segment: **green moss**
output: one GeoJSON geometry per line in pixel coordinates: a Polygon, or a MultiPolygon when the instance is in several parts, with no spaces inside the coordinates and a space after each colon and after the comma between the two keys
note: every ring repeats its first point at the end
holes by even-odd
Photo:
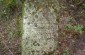
{"type": "Polygon", "coordinates": [[[22,36],[23,32],[23,22],[24,10],[24,1],[26,0],[22,0],[22,9],[20,14],[18,15],[16,20],[17,22],[18,34],[18,36],[22,36]]]}
{"type": "MultiPolygon", "coordinates": [[[[22,29],[23,26],[22,21],[22,17],[21,13],[16,17],[16,21],[17,33],[17,37],[20,39],[22,38],[23,28],[22,29]]],[[[22,47],[21,42],[20,40],[20,44],[19,47],[20,45],[20,51],[22,51],[22,47]]],[[[20,54],[21,54],[21,53],[20,52],[20,54]]]]}
{"type": "Polygon", "coordinates": [[[23,0],[22,7],[22,14],[21,12],[23,18],[24,14],[24,2],[23,0]]]}
{"type": "MultiPolygon", "coordinates": [[[[17,20],[17,27],[18,31],[17,34],[20,38],[21,37],[22,40],[23,28],[23,22],[24,10],[24,1],[26,0],[22,0],[22,8],[21,12],[17,17],[16,22],[17,20]]],[[[20,47],[21,52],[22,52],[22,42],[21,40],[20,47]]],[[[21,53],[21,54],[22,54],[23,53],[21,53]]]]}
{"type": "Polygon", "coordinates": [[[17,24],[16,28],[17,26],[17,33],[18,37],[21,37],[22,35],[22,29],[23,31],[22,26],[22,21],[21,14],[19,14],[16,19],[16,24],[17,22],[16,26],[17,24]]]}

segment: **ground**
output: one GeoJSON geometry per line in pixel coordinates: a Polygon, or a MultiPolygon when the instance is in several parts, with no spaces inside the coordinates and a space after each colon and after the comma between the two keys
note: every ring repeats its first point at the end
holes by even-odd
{"type": "MultiPolygon", "coordinates": [[[[85,26],[85,13],[84,9],[85,11],[85,6],[79,6],[81,5],[76,6],[71,4],[69,7],[69,5],[65,5],[64,9],[61,11],[61,16],[59,22],[59,35],[58,42],[58,46],[57,51],[56,49],[54,55],[85,55],[85,28],[84,30],[85,26]],[[75,31],[75,29],[78,29],[78,31],[75,31]]],[[[6,21],[5,22],[3,18],[0,18],[0,55],[21,55],[21,51],[20,46],[21,48],[20,44],[21,40],[21,36],[20,36],[16,33],[18,32],[17,25],[18,24],[16,20],[16,14],[13,18],[6,21]]]]}
{"type": "Polygon", "coordinates": [[[21,40],[20,41],[21,38],[22,37],[17,34],[18,32],[17,25],[17,21],[15,20],[17,20],[16,16],[18,15],[16,15],[10,19],[5,20],[5,18],[1,19],[0,20],[0,55],[20,55],[21,54],[21,50],[20,48],[21,42],[20,44],[21,40]]]}
{"type": "MultiPolygon", "coordinates": [[[[59,33],[58,46],[59,46],[57,50],[55,51],[54,55],[85,55],[85,13],[84,9],[85,7],[80,6],[76,6],[76,9],[75,7],[71,7],[66,5],[65,7],[67,7],[62,10],[64,11],[61,11],[61,16],[59,24],[59,33]],[[82,29],[77,31],[74,30],[78,28],[78,29],[82,29]],[[80,27],[76,25],[78,25],[82,26],[80,27]],[[77,26],[76,28],[74,27],[77,26]]],[[[72,6],[74,6],[73,4],[72,6]]]]}
{"type": "Polygon", "coordinates": [[[19,21],[20,22],[19,16],[21,11],[21,7],[20,3],[22,3],[18,0],[16,4],[16,0],[10,0],[6,1],[8,0],[2,1],[4,0],[0,1],[0,55],[21,55],[21,37],[20,32],[21,34],[20,28],[21,30],[20,25],[19,21]]]}

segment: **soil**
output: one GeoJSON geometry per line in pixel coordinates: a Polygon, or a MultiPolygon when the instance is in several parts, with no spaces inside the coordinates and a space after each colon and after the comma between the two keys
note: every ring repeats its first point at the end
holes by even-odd
{"type": "MultiPolygon", "coordinates": [[[[68,3],[64,3],[65,5],[63,6],[65,6],[63,10],[61,12],[61,17],[59,23],[59,34],[58,43],[58,47],[54,54],[55,55],[85,55],[85,7],[83,7],[79,5],[71,4],[69,5],[68,3]],[[82,33],[78,32],[74,32],[74,29],[67,29],[66,31],[66,27],[68,23],[74,25],[72,26],[77,26],[75,25],[79,24],[83,25],[83,31],[82,33]],[[65,49],[67,49],[67,53],[66,51],[65,49]],[[65,53],[67,54],[64,54],[65,53]]],[[[20,46],[21,48],[20,43],[20,39],[21,39],[17,34],[17,30],[18,32],[16,25],[17,27],[16,17],[14,17],[11,19],[6,21],[2,21],[0,17],[0,55],[21,55],[21,51],[20,46]]]]}
{"type": "Polygon", "coordinates": [[[6,21],[5,19],[4,21],[5,18],[2,19],[4,20],[0,19],[0,55],[20,55],[21,53],[21,51],[20,46],[21,48],[20,44],[21,46],[20,42],[21,36],[20,38],[17,34],[17,27],[16,16],[13,17],[13,18],[6,21]]]}
{"type": "Polygon", "coordinates": [[[85,55],[85,9],[84,11],[85,5],[83,8],[82,6],[72,7],[68,5],[69,6],[65,5],[65,9],[64,7],[63,11],[61,11],[61,16],[59,24],[59,30],[60,34],[59,32],[58,44],[58,48],[55,52],[54,55],[85,55]],[[74,26],[76,26],[78,24],[83,25],[83,29],[81,30],[83,30],[81,34],[79,31],[75,32],[74,29],[70,28],[71,29],[66,29],[66,28],[68,24],[70,24],[74,26]],[[67,48],[67,52],[66,50],[67,48]]]}

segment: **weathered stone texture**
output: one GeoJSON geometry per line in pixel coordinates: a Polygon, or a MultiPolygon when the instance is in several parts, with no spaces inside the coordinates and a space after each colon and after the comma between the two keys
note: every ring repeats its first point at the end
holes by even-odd
{"type": "Polygon", "coordinates": [[[45,0],[39,0],[38,2],[38,0],[31,2],[33,1],[27,0],[29,1],[25,1],[24,13],[23,22],[23,30],[24,30],[22,38],[22,55],[50,55],[54,50],[55,52],[56,47],[57,49],[57,44],[58,30],[58,24],[57,19],[58,19],[57,15],[58,16],[57,12],[59,12],[59,8],[60,8],[57,0],[53,0],[47,1],[49,0],[45,1],[47,0],[43,1],[45,0]]]}

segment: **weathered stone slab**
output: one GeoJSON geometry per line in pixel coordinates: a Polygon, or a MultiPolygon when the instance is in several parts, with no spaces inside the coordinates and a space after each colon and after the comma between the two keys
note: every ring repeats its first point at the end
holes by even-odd
{"type": "Polygon", "coordinates": [[[22,38],[22,55],[51,55],[56,48],[57,48],[57,44],[58,30],[58,22],[56,20],[58,19],[57,15],[59,14],[56,15],[57,12],[54,11],[56,10],[58,11],[59,10],[58,5],[59,5],[57,0],[48,1],[44,0],[46,1],[42,0],[33,1],[27,0],[29,1],[25,1],[24,13],[23,22],[23,30],[24,30],[22,38]]]}

